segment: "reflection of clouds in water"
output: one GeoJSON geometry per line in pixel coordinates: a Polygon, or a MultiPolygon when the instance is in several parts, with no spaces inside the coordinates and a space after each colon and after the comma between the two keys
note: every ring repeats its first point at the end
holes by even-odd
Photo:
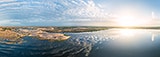
{"type": "MultiPolygon", "coordinates": [[[[104,32],[98,31],[100,32],[94,32],[80,33],[69,33],[69,35],[72,35],[70,36],[75,38],[71,38],[67,41],[70,43],[76,46],[82,47],[80,48],[80,52],[86,53],[85,54],[85,56],[89,56],[90,53],[95,44],[102,42],[100,41],[105,41],[109,39],[107,36],[106,34],[105,36],[105,32],[104,32]]],[[[97,48],[98,48],[98,47],[97,46],[97,48]]]]}
{"type": "Polygon", "coordinates": [[[152,39],[151,37],[152,41],[154,41],[155,37],[155,34],[152,34],[152,39]]]}
{"type": "MultiPolygon", "coordinates": [[[[70,44],[70,46],[67,46],[74,50],[76,51],[72,52],[69,52],[73,55],[79,54],[80,53],[84,53],[86,57],[87,56],[88,56],[91,54],[89,53],[96,52],[95,49],[100,49],[104,47],[105,46],[98,46],[98,45],[102,45],[102,44],[104,45],[104,42],[110,43],[111,43],[111,42],[110,42],[107,42],[113,40],[112,42],[113,45],[113,42],[115,41],[115,45],[116,46],[108,44],[110,45],[108,46],[114,46],[114,48],[121,49],[131,48],[136,46],[140,46],[139,48],[140,48],[144,45],[139,44],[137,43],[141,43],[141,41],[141,40],[145,40],[147,38],[142,38],[143,36],[145,37],[145,35],[152,35],[148,33],[151,31],[147,30],[125,30],[121,31],[123,30],[119,30],[113,31],[106,30],[104,31],[93,32],[77,33],[65,33],[71,36],[71,38],[65,42],[68,44],[70,44]],[[126,34],[121,34],[121,33],[125,33],[126,34]],[[116,42],[116,41],[120,41],[118,42],[116,42]],[[124,47],[125,46],[127,47],[124,47]]],[[[146,44],[144,43],[142,43],[142,44],[146,44]]],[[[65,54],[65,51],[64,52],[65,54]]]]}
{"type": "Polygon", "coordinates": [[[156,30],[150,29],[152,30],[145,30],[151,34],[151,41],[155,41],[155,38],[160,34],[160,30],[156,30]]]}

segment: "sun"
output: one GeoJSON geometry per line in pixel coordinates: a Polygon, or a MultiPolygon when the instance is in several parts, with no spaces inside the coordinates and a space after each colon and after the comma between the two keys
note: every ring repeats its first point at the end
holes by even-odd
{"type": "Polygon", "coordinates": [[[146,23],[148,21],[140,18],[138,18],[134,16],[128,15],[123,15],[125,16],[121,16],[117,18],[117,21],[116,21],[119,26],[139,26],[146,23]]]}
{"type": "Polygon", "coordinates": [[[132,16],[122,16],[118,18],[118,24],[121,26],[132,26],[137,24],[134,22],[134,20],[135,18],[132,16]]]}

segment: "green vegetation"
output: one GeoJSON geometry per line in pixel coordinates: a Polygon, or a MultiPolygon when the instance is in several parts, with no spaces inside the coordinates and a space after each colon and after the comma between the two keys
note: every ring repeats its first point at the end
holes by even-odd
{"type": "Polygon", "coordinates": [[[84,32],[88,32],[97,31],[109,29],[106,27],[97,27],[83,26],[76,26],[78,27],[74,26],[69,26],[71,27],[55,27],[54,30],[45,30],[43,31],[54,33],[71,33],[69,32],[75,33],[84,32]]]}
{"type": "Polygon", "coordinates": [[[2,28],[3,31],[10,30],[12,30],[12,28],[4,28],[6,27],[2,28]]]}

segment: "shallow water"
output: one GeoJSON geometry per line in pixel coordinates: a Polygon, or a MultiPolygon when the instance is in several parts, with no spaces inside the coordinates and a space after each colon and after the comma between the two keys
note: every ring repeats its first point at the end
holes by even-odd
{"type": "Polygon", "coordinates": [[[160,30],[154,30],[136,29],[110,29],[108,30],[99,31],[93,32],[73,33],[64,33],[71,36],[68,40],[56,42],[52,42],[45,40],[40,40],[35,38],[29,37],[24,37],[21,41],[23,42],[21,43],[6,44],[4,40],[0,40],[0,57],[160,57],[160,30]]]}

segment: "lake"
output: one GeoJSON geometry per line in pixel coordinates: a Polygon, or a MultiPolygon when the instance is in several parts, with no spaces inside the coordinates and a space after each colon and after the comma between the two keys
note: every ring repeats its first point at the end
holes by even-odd
{"type": "Polygon", "coordinates": [[[45,40],[40,40],[36,38],[28,37],[27,36],[23,38],[22,38],[20,43],[7,43],[10,42],[10,41],[2,39],[0,41],[0,57],[160,57],[160,30],[148,29],[110,29],[106,30],[91,32],[73,33],[63,33],[71,36],[68,40],[62,41],[57,41],[53,42],[45,40]]]}

